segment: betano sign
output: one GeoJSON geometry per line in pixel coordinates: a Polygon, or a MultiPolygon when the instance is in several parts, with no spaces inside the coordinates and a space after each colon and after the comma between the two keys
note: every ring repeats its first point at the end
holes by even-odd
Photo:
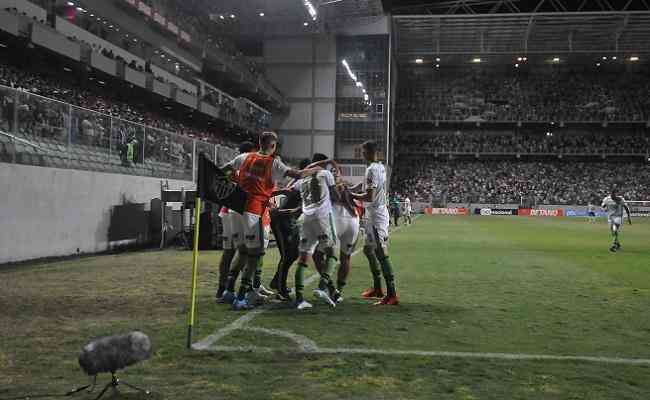
{"type": "Polygon", "coordinates": [[[565,215],[562,209],[518,209],[518,216],[531,216],[552,217],[560,217],[565,215]]]}

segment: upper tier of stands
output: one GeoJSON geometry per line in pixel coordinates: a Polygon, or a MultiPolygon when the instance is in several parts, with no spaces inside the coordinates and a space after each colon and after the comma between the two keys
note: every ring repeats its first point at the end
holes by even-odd
{"type": "Polygon", "coordinates": [[[595,71],[584,68],[556,67],[507,70],[481,67],[476,69],[450,68],[434,69],[430,71],[409,71],[400,77],[400,86],[397,107],[399,121],[461,121],[596,122],[612,121],[629,122],[650,122],[650,76],[648,71],[619,71],[615,69],[595,71]]]}

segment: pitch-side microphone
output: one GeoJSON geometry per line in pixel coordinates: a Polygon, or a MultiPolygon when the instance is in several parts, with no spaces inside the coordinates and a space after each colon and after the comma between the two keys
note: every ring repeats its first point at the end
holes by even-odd
{"type": "Polygon", "coordinates": [[[152,346],[149,337],[143,333],[138,331],[134,331],[124,335],[118,335],[103,337],[92,341],[83,347],[81,354],[79,356],[79,363],[84,372],[90,376],[94,376],[100,373],[114,373],[129,366],[150,358],[152,354],[152,346]]]}

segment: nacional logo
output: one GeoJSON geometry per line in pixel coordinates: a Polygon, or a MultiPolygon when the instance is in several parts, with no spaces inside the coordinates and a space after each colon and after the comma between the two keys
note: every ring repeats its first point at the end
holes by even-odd
{"type": "Polygon", "coordinates": [[[226,177],[217,177],[213,182],[211,189],[211,191],[215,196],[218,200],[223,200],[227,198],[236,190],[237,184],[226,177]]]}
{"type": "Polygon", "coordinates": [[[488,208],[482,208],[480,211],[480,215],[484,216],[488,216],[492,215],[492,210],[488,208]]]}

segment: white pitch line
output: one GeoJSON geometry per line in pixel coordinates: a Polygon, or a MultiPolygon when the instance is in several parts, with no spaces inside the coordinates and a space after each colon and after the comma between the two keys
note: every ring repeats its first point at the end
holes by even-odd
{"type": "Polygon", "coordinates": [[[263,333],[267,335],[277,336],[287,338],[291,340],[296,343],[299,347],[300,351],[307,352],[314,352],[318,351],[318,347],[315,342],[305,336],[301,335],[288,331],[279,330],[275,329],[270,329],[258,327],[245,327],[241,330],[263,333]]]}
{"type": "MultiPolygon", "coordinates": [[[[370,355],[405,356],[414,356],[436,358],[448,358],[473,359],[527,361],[544,361],[581,362],[607,364],[650,366],[650,359],[632,358],[604,357],[599,356],[553,355],[510,353],[455,352],[449,351],[391,350],[372,349],[362,348],[317,348],[312,350],[294,350],[288,351],[294,354],[347,354],[370,355]]],[[[216,346],[206,350],[210,352],[241,352],[256,353],[285,352],[288,350],[280,349],[275,349],[267,347],[249,346],[216,346]]]]}
{"type": "MultiPolygon", "coordinates": [[[[209,350],[217,342],[234,331],[242,328],[249,322],[257,316],[271,309],[272,308],[257,308],[250,311],[228,325],[216,331],[212,334],[201,340],[191,345],[191,347],[196,350],[209,350]]],[[[316,272],[307,278],[304,283],[306,287],[317,280],[320,277],[316,272]]],[[[353,252],[351,256],[352,257],[358,254],[363,249],[361,248],[353,252]]],[[[407,225],[403,225],[394,229],[393,232],[397,231],[407,225]]],[[[414,220],[418,217],[417,215],[414,220]]]]}

